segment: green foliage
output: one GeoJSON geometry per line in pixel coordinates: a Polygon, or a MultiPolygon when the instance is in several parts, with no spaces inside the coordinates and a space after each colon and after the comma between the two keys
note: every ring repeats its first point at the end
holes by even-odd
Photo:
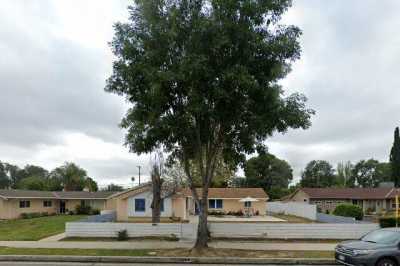
{"type": "Polygon", "coordinates": [[[363,211],[361,207],[356,205],[348,204],[341,204],[337,206],[333,212],[334,215],[348,217],[352,217],[356,219],[357,220],[362,220],[363,218],[363,211]]]}
{"type": "Polygon", "coordinates": [[[246,178],[246,185],[249,187],[262,187],[267,192],[271,199],[277,199],[286,194],[288,186],[293,177],[292,173],[292,169],[289,164],[285,161],[279,159],[273,155],[268,153],[261,153],[256,157],[254,157],[246,161],[244,166],[244,170],[246,178]]]}
{"type": "Polygon", "coordinates": [[[47,186],[46,182],[47,180],[41,177],[35,176],[31,176],[23,179],[19,182],[17,187],[18,189],[31,190],[37,190],[42,191],[47,190],[47,186]]]}
{"type": "Polygon", "coordinates": [[[396,188],[400,186],[400,134],[398,126],[395,130],[394,137],[394,142],[391,151],[390,156],[391,174],[392,180],[395,184],[396,188]]]}
{"type": "Polygon", "coordinates": [[[66,163],[62,166],[58,167],[51,172],[51,177],[55,179],[60,181],[64,186],[65,190],[70,191],[81,191],[84,189],[85,185],[85,181],[87,177],[87,175],[86,171],[73,163],[66,163]]]}
{"type": "Polygon", "coordinates": [[[342,187],[353,187],[354,185],[352,177],[353,164],[349,161],[345,162],[339,162],[337,166],[337,178],[336,182],[337,186],[342,187]]]}
{"type": "Polygon", "coordinates": [[[91,207],[89,206],[77,205],[75,208],[75,214],[80,215],[87,215],[91,214],[91,207]]]}
{"type": "MultiPolygon", "coordinates": [[[[228,187],[231,183],[235,176],[235,167],[231,164],[225,163],[222,157],[220,155],[216,161],[215,171],[215,175],[211,182],[210,187],[219,188],[228,187]]],[[[170,157],[166,164],[164,177],[178,186],[188,187],[188,182],[187,177],[182,162],[170,157]]],[[[201,171],[198,166],[199,165],[192,161],[188,164],[190,165],[191,173],[193,179],[193,183],[195,187],[202,187],[202,182],[201,171]]]]}
{"type": "Polygon", "coordinates": [[[117,234],[117,240],[120,241],[125,241],[129,239],[128,233],[127,230],[120,230],[122,231],[118,231],[117,234]]]}
{"type": "Polygon", "coordinates": [[[306,167],[302,174],[301,181],[301,187],[329,187],[333,186],[336,182],[336,178],[334,170],[332,166],[329,162],[322,160],[314,160],[309,162],[306,167]]]}
{"type": "MultiPolygon", "coordinates": [[[[236,166],[245,161],[245,155],[255,152],[257,147],[264,147],[264,140],[277,132],[285,132],[291,128],[307,128],[311,125],[310,118],[314,111],[306,107],[306,96],[297,93],[287,96],[279,82],[290,72],[291,63],[300,57],[300,29],[294,26],[286,26],[279,23],[282,15],[291,5],[291,0],[275,1],[250,1],[246,0],[226,1],[198,1],[176,0],[168,1],[146,0],[136,0],[129,9],[131,15],[129,23],[116,23],[115,36],[112,45],[116,59],[113,65],[113,72],[106,85],[106,91],[124,96],[131,106],[120,125],[127,130],[125,143],[131,151],[139,154],[151,152],[160,147],[183,163],[186,175],[192,185],[195,180],[191,173],[190,164],[196,164],[200,172],[202,186],[206,191],[214,179],[217,160],[221,157],[226,164],[236,166]]],[[[200,207],[199,232],[196,244],[204,248],[206,242],[207,220],[206,208],[200,207]]],[[[204,194],[203,203],[208,197],[204,194]]]]}
{"type": "Polygon", "coordinates": [[[87,205],[88,206],[77,205],[75,208],[75,213],[73,214],[82,215],[98,215],[100,214],[100,210],[92,208],[91,206],[87,205]]]}
{"type": "Polygon", "coordinates": [[[98,191],[97,183],[86,175],[86,171],[73,163],[66,163],[62,166],[55,169],[50,173],[45,169],[39,166],[31,165],[27,165],[22,169],[14,165],[0,162],[0,189],[9,188],[16,189],[58,191],[64,189],[64,185],[65,183],[65,189],[81,191],[86,186],[91,191],[98,191]]]}
{"type": "Polygon", "coordinates": [[[108,79],[106,90],[126,97],[131,106],[121,124],[123,128],[127,129],[126,142],[131,151],[138,153],[150,152],[161,145],[169,152],[183,159],[205,164],[208,157],[214,159],[218,154],[222,154],[225,161],[239,162],[244,160],[244,153],[252,153],[257,145],[262,145],[262,141],[275,132],[284,132],[290,128],[308,128],[310,124],[310,116],[315,112],[305,107],[306,97],[296,93],[284,99],[283,90],[278,81],[285,77],[289,71],[291,62],[299,58],[300,52],[299,38],[300,30],[294,26],[277,25],[281,15],[290,7],[290,1],[279,1],[267,4],[263,1],[256,1],[250,4],[246,1],[196,1],[190,2],[181,0],[171,1],[138,1],[130,8],[131,16],[129,23],[116,23],[115,28],[115,35],[112,46],[117,59],[113,65],[113,75],[108,79]],[[204,155],[205,159],[201,160],[200,155],[204,155]]]}
{"type": "MultiPolygon", "coordinates": [[[[396,217],[390,216],[386,217],[380,217],[379,219],[379,223],[381,228],[392,227],[396,227],[396,217]]],[[[400,225],[400,217],[397,222],[398,225],[400,225]]]]}
{"type": "Polygon", "coordinates": [[[352,180],[354,184],[360,187],[377,187],[381,182],[385,181],[385,176],[381,175],[386,173],[378,171],[380,165],[379,161],[378,161],[374,159],[370,159],[368,160],[362,160],[357,163],[354,167],[352,173],[352,180]]]}
{"type": "Polygon", "coordinates": [[[20,217],[23,219],[29,219],[43,217],[48,216],[50,215],[46,212],[33,212],[31,213],[21,213],[20,217]]]}
{"type": "Polygon", "coordinates": [[[0,189],[5,189],[9,187],[10,185],[10,179],[8,177],[6,169],[5,164],[3,164],[0,160],[0,189]]]}
{"type": "Polygon", "coordinates": [[[93,178],[87,177],[85,181],[85,186],[90,192],[94,192],[98,191],[98,187],[97,183],[92,179],[93,178]]]}

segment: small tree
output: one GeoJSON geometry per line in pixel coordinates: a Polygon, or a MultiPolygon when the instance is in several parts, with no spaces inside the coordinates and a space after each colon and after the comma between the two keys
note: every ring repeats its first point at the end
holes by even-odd
{"type": "Polygon", "coordinates": [[[392,179],[395,184],[396,188],[400,186],[400,135],[399,128],[398,126],[395,130],[394,137],[394,141],[393,146],[391,150],[390,159],[391,169],[392,179]]]}

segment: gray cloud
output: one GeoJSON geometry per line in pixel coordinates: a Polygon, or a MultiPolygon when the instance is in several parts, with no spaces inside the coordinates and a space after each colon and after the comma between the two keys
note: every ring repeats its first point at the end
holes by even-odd
{"type": "MultiPolygon", "coordinates": [[[[0,11],[0,151],[0,160],[8,160],[21,165],[33,162],[51,168],[66,160],[73,160],[87,169],[89,174],[101,182],[129,183],[129,178],[137,173],[136,165],[148,166],[148,156],[141,157],[131,154],[121,147],[123,134],[118,124],[127,107],[122,98],[103,92],[105,81],[111,71],[112,56],[107,43],[112,39],[112,22],[119,20],[125,20],[127,16],[126,6],[129,1],[97,1],[94,7],[91,1],[79,1],[79,7],[69,1],[23,0],[5,0],[0,11]],[[79,145],[73,145],[67,137],[78,133],[88,138],[80,139],[79,145]],[[86,154],[85,149],[94,152],[86,154]]],[[[283,83],[291,91],[301,91],[309,97],[309,105],[317,111],[312,128],[306,131],[296,130],[283,135],[278,135],[267,141],[272,152],[285,159],[294,167],[297,176],[308,161],[314,159],[324,159],[335,163],[341,160],[357,160],[372,157],[387,161],[394,127],[400,124],[400,77],[397,73],[400,49],[400,37],[397,32],[400,25],[400,18],[397,14],[400,4],[397,0],[378,1],[370,0],[357,0],[349,2],[319,0],[315,1],[297,0],[284,21],[297,25],[304,31],[301,41],[303,51],[301,60],[295,63],[293,71],[283,83]]],[[[148,175],[146,167],[142,174],[148,175]]]]}
{"type": "Polygon", "coordinates": [[[295,5],[286,19],[292,23],[300,26],[304,33],[301,41],[303,50],[302,60],[297,63],[285,83],[289,88],[300,89],[309,97],[309,104],[317,111],[312,128],[306,131],[292,131],[283,136],[276,136],[271,141],[272,152],[276,151],[288,160],[295,167],[297,176],[310,159],[325,159],[335,163],[342,160],[358,160],[372,157],[387,161],[392,139],[392,133],[395,126],[400,124],[399,114],[400,110],[400,77],[397,73],[398,65],[400,37],[396,33],[400,20],[396,12],[400,7],[399,1],[352,1],[344,4],[338,1],[295,1],[295,5]]]}

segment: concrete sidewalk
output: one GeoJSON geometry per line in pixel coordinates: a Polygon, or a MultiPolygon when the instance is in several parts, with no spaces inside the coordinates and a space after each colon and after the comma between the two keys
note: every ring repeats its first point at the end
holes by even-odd
{"type": "Polygon", "coordinates": [[[55,235],[45,238],[39,240],[39,241],[50,242],[59,241],[65,238],[66,238],[66,234],[64,233],[60,233],[62,234],[55,235]]]}
{"type": "MultiPolygon", "coordinates": [[[[185,242],[179,241],[175,242],[171,241],[138,241],[120,242],[116,241],[112,242],[102,242],[98,241],[94,242],[46,241],[0,241],[0,246],[6,247],[25,248],[56,248],[79,249],[122,249],[126,250],[133,249],[166,249],[189,248],[193,247],[193,242],[185,242]]],[[[224,249],[260,250],[285,250],[308,251],[333,251],[336,245],[337,244],[323,243],[279,243],[270,242],[266,243],[260,242],[242,242],[214,241],[209,243],[209,247],[224,249]]]]}

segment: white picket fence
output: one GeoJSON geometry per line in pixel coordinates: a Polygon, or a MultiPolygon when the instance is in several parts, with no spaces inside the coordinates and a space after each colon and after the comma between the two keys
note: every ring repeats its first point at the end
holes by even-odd
{"type": "Polygon", "coordinates": [[[316,220],[317,218],[317,209],[316,205],[302,203],[296,202],[281,202],[277,201],[279,202],[268,202],[267,205],[267,212],[274,213],[282,213],[288,215],[292,215],[301,217],[306,218],[312,220],[316,220]]]}
{"type": "MultiPolygon", "coordinates": [[[[326,224],[312,223],[304,224],[282,223],[210,223],[209,226],[212,237],[235,238],[260,238],[283,239],[357,239],[368,232],[378,228],[378,224],[326,224]]],[[[194,239],[196,236],[197,224],[162,224],[154,225],[147,223],[102,223],[80,222],[71,222],[66,224],[66,237],[116,237],[118,232],[122,230],[127,230],[129,237],[164,236],[174,236],[180,239],[194,239]]]]}

